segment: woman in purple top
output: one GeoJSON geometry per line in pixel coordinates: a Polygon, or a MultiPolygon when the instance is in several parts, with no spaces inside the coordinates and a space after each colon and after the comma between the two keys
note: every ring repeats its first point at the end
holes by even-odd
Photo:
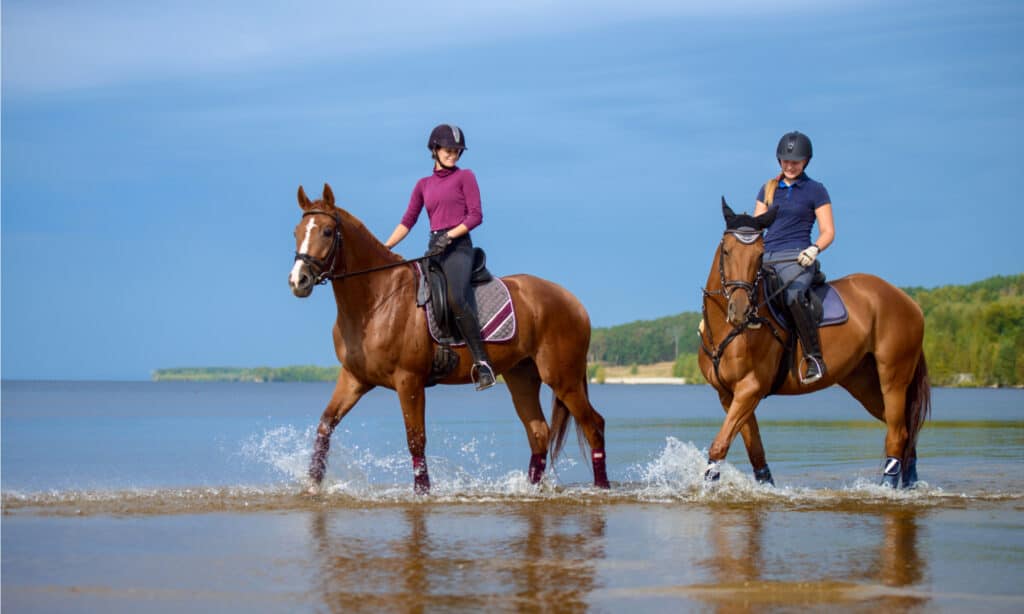
{"type": "Polygon", "coordinates": [[[448,301],[454,313],[456,324],[473,356],[474,364],[471,374],[477,385],[477,391],[495,385],[495,376],[481,338],[479,323],[476,316],[475,297],[470,283],[473,261],[473,245],[469,233],[482,222],[480,191],[472,171],[455,166],[466,147],[464,134],[456,125],[441,124],[433,129],[427,143],[435,164],[432,175],[420,179],[414,187],[406,212],[385,244],[390,249],[403,240],[415,224],[424,206],[427,210],[431,230],[428,251],[439,258],[447,279],[448,301]]]}
{"type": "Polygon", "coordinates": [[[830,197],[824,185],[810,178],[804,171],[813,154],[811,141],[805,134],[794,131],[783,135],[778,144],[776,155],[782,171],[779,176],[768,181],[757,195],[754,214],[759,215],[766,212],[773,205],[778,209],[775,220],[766,231],[764,263],[774,269],[783,283],[789,283],[784,295],[803,349],[806,371],[801,377],[802,383],[808,384],[818,380],[825,374],[817,327],[810,314],[808,293],[814,276],[820,266],[816,257],[834,241],[835,231],[830,197]],[[818,225],[818,238],[812,242],[810,237],[815,221],[818,225]]]}

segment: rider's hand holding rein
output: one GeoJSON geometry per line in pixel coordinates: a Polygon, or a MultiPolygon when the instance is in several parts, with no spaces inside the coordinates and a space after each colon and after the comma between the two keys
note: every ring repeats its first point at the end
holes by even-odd
{"type": "Polygon", "coordinates": [[[820,251],[820,250],[817,246],[813,244],[805,249],[798,255],[797,260],[798,263],[805,268],[811,266],[815,261],[820,251]]]}

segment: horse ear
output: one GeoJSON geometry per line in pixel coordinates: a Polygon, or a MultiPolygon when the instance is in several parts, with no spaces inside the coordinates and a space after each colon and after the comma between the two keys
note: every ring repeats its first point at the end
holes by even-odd
{"type": "Polygon", "coordinates": [[[300,185],[298,189],[297,197],[298,203],[301,209],[305,210],[309,210],[313,205],[312,203],[306,195],[302,186],[300,185]]]}
{"type": "Polygon", "coordinates": [[[331,188],[328,183],[325,182],[323,190],[323,200],[328,206],[333,208],[335,205],[335,199],[331,188]]]}
{"type": "Polygon", "coordinates": [[[772,207],[766,212],[756,217],[755,220],[758,222],[761,229],[768,228],[774,221],[778,212],[778,207],[772,207]]]}
{"type": "Polygon", "coordinates": [[[722,206],[723,216],[727,224],[736,216],[734,212],[728,205],[723,195],[721,200],[722,206]]]}

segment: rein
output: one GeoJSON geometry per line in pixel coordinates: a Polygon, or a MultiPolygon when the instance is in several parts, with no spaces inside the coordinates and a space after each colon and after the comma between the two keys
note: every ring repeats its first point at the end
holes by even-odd
{"type": "Polygon", "coordinates": [[[386,264],[357,271],[341,273],[334,273],[335,263],[338,251],[342,241],[340,228],[341,221],[336,212],[329,212],[321,210],[312,210],[304,213],[303,217],[319,214],[331,216],[335,222],[335,229],[331,247],[326,258],[322,260],[308,255],[296,252],[294,260],[301,260],[318,272],[316,278],[315,285],[322,285],[330,281],[339,280],[388,269],[425,260],[432,257],[428,255],[386,264]]]}

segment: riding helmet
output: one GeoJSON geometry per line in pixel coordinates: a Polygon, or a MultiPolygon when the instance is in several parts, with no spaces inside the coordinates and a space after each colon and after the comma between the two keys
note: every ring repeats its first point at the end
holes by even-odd
{"type": "Polygon", "coordinates": [[[810,139],[804,134],[798,131],[794,131],[784,134],[777,145],[777,159],[793,161],[802,160],[810,160],[813,155],[812,145],[810,139]]]}
{"type": "Polygon", "coordinates": [[[448,148],[462,150],[466,149],[465,135],[458,126],[451,124],[442,124],[435,127],[431,133],[428,142],[428,148],[431,152],[438,148],[448,148]]]}

